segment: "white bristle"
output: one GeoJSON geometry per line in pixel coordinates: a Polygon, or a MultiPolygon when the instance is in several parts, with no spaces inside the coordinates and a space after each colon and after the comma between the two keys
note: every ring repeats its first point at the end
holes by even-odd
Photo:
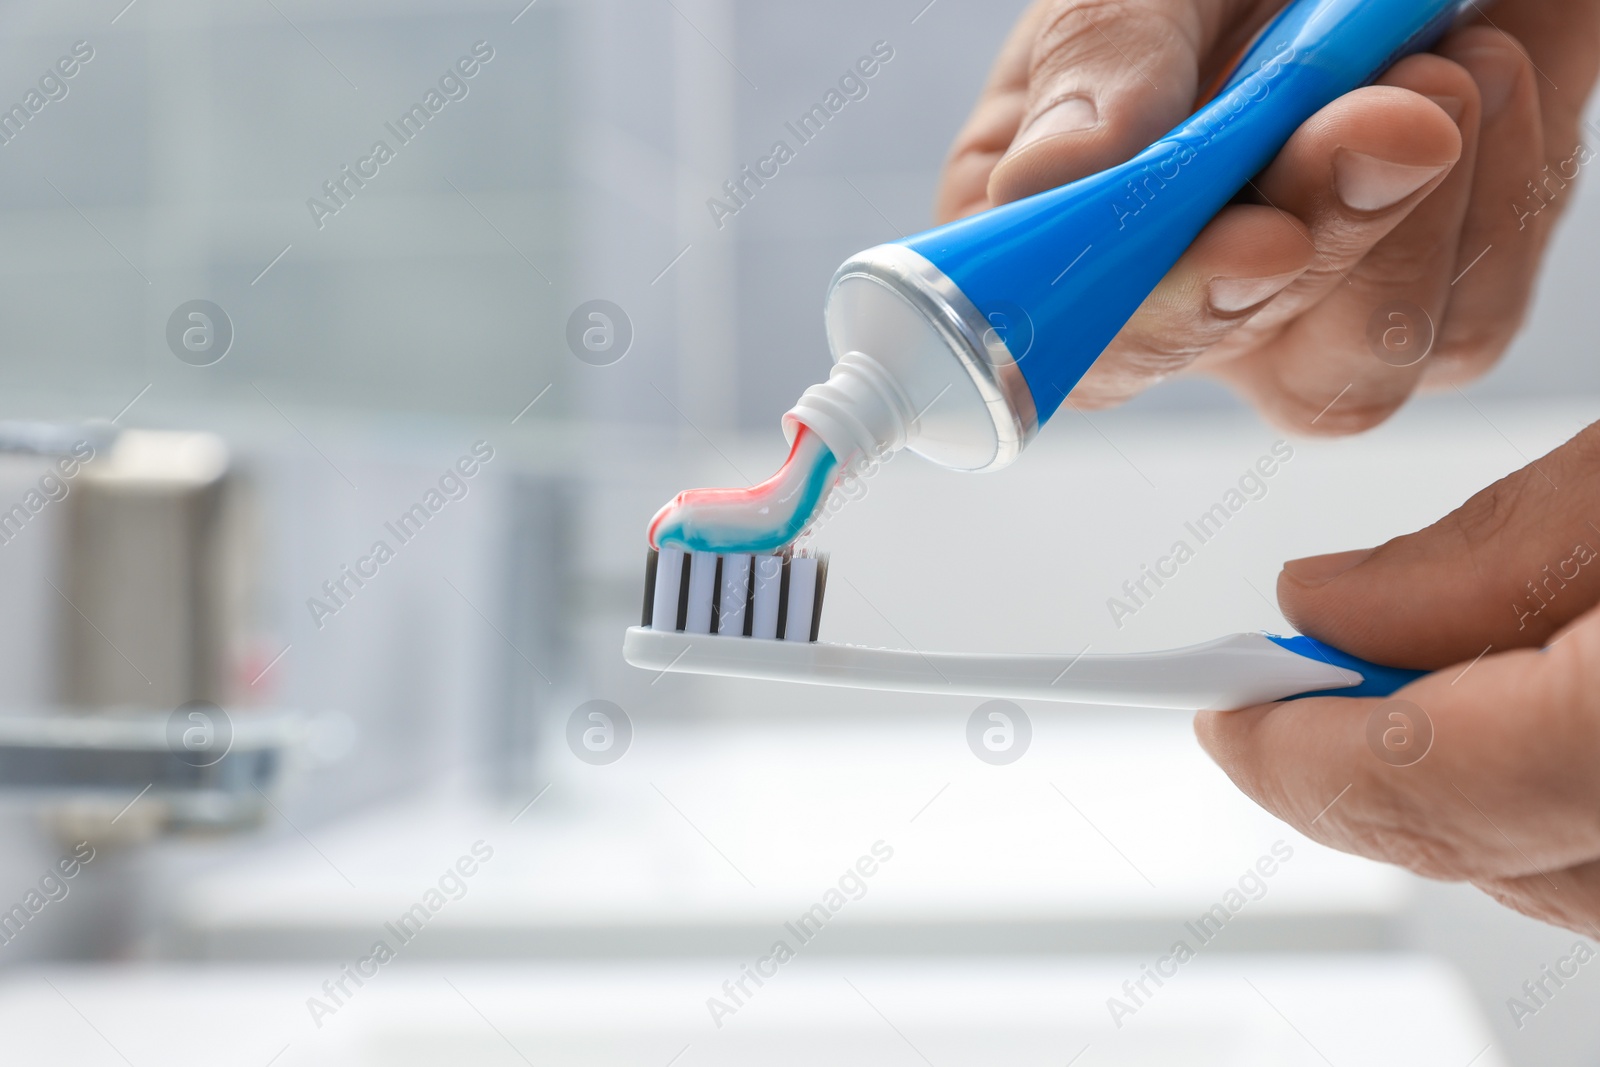
{"type": "Polygon", "coordinates": [[[808,642],[810,637],[815,596],[818,560],[814,557],[804,557],[796,556],[789,563],[789,584],[784,634],[784,640],[808,642]]]}
{"type": "Polygon", "coordinates": [[[656,574],[656,585],[653,599],[651,628],[659,631],[668,632],[676,630],[677,612],[681,590],[684,549],[667,545],[659,550],[656,574]]]}
{"type": "Polygon", "coordinates": [[[754,585],[752,625],[752,637],[773,639],[777,636],[778,614],[782,573],[782,558],[777,556],[759,556],[754,559],[754,585]]]}
{"type": "Polygon", "coordinates": [[[742,637],[746,613],[752,558],[751,554],[732,554],[723,557],[718,620],[718,633],[742,637]]]}
{"type": "Polygon", "coordinates": [[[710,633],[717,558],[716,553],[704,551],[693,551],[690,556],[689,587],[684,631],[690,633],[710,633]]]}

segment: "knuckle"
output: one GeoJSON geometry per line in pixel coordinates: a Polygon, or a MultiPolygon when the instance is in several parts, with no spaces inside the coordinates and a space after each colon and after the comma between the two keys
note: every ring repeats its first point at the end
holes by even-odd
{"type": "MultiPolygon", "coordinates": [[[[1514,839],[1529,838],[1522,827],[1500,815],[1495,821],[1511,835],[1509,839],[1484,817],[1482,807],[1498,812],[1498,806],[1483,796],[1472,802],[1459,792],[1453,782],[1439,776],[1438,768],[1419,765],[1423,777],[1409,778],[1410,768],[1400,771],[1386,766],[1372,769],[1358,780],[1358,787],[1377,800],[1363,805],[1361,817],[1337,823],[1331,828],[1352,851],[1403,867],[1423,877],[1447,880],[1468,880],[1531,873],[1538,865],[1514,839]]],[[[1520,787],[1517,775],[1500,777],[1501,790],[1520,787]]],[[[1525,844],[1537,853],[1543,850],[1530,839],[1525,844]]],[[[1541,786],[1535,781],[1528,786],[1537,791],[1541,786]]],[[[1529,772],[1537,777],[1538,769],[1530,766],[1529,772]]]]}
{"type": "MultiPolygon", "coordinates": [[[[1593,932],[1596,902],[1591,898],[1581,901],[1569,899],[1573,894],[1561,895],[1558,888],[1552,888],[1548,875],[1542,873],[1525,877],[1473,879],[1473,884],[1500,904],[1546,924],[1564,927],[1585,934],[1593,932]]],[[[1564,882],[1563,872],[1555,872],[1564,882]]]]}
{"type": "Polygon", "coordinates": [[[1187,368],[1193,361],[1195,355],[1152,348],[1141,348],[1137,350],[1126,350],[1120,362],[1119,377],[1131,384],[1129,394],[1159,383],[1187,368]]]}
{"type": "MultiPolygon", "coordinates": [[[[1437,288],[1437,283],[1446,268],[1439,257],[1439,246],[1431,241],[1379,241],[1361,258],[1356,267],[1357,284],[1370,287],[1379,304],[1394,294],[1409,298],[1413,294],[1422,295],[1437,288]]],[[[1438,307],[1425,297],[1418,302],[1427,307],[1435,322],[1439,319],[1438,307]]]]}
{"type": "Polygon", "coordinates": [[[1551,648],[1539,680],[1539,704],[1543,712],[1530,714],[1544,758],[1526,761],[1530,777],[1524,784],[1532,790],[1550,783],[1552,769],[1558,770],[1560,781],[1568,786],[1556,795],[1573,809],[1568,812],[1569,824],[1600,837],[1600,786],[1589,772],[1593,754],[1600,749],[1600,712],[1594,692],[1594,663],[1596,636],[1592,630],[1574,635],[1559,648],[1551,648]]]}
{"type": "Polygon", "coordinates": [[[1450,34],[1443,43],[1439,53],[1457,63],[1471,56],[1498,52],[1506,61],[1531,70],[1529,59],[1516,37],[1497,28],[1483,25],[1476,25],[1463,28],[1450,34]]]}
{"type": "Polygon", "coordinates": [[[1508,310],[1505,318],[1450,316],[1428,359],[1430,376],[1438,376],[1452,382],[1468,381],[1483,374],[1498,361],[1520,328],[1524,315],[1523,307],[1508,310]]]}
{"type": "Polygon", "coordinates": [[[1223,381],[1231,381],[1235,388],[1242,391],[1248,388],[1228,362],[1230,344],[1245,320],[1217,321],[1195,328],[1195,336],[1186,341],[1169,332],[1162,338],[1140,338],[1136,344],[1126,339],[1117,341],[1117,361],[1127,378],[1136,378],[1143,388],[1178,375],[1193,373],[1210,374],[1223,381]]]}
{"type": "Polygon", "coordinates": [[[1078,412],[1099,412],[1119,406],[1135,396],[1139,389],[1125,383],[1101,381],[1093,381],[1087,376],[1069,393],[1068,401],[1078,412]]]}
{"type": "Polygon", "coordinates": [[[1410,826],[1394,825],[1344,826],[1339,846],[1367,857],[1400,866],[1424,877],[1445,880],[1459,880],[1467,876],[1469,871],[1468,851],[1459,845],[1410,826]]]}
{"type": "Polygon", "coordinates": [[[1074,404],[1082,409],[1095,410],[1120,403],[1188,366],[1194,357],[1192,352],[1185,352],[1120,341],[1099,358],[1070,393],[1074,404]]]}
{"type": "Polygon", "coordinates": [[[1442,521],[1451,526],[1465,545],[1478,546],[1495,542],[1511,527],[1525,494],[1526,480],[1520,470],[1496,482],[1475,494],[1442,521]]]}
{"type": "Polygon", "coordinates": [[[1467,385],[1479,379],[1495,365],[1499,354],[1475,347],[1463,348],[1436,349],[1428,358],[1429,366],[1425,374],[1425,381],[1430,388],[1467,385]]]}
{"type": "Polygon", "coordinates": [[[1362,395],[1359,384],[1330,407],[1326,397],[1313,397],[1293,386],[1285,385],[1281,387],[1276,412],[1278,419],[1288,430],[1308,436],[1347,436],[1367,431],[1383,423],[1401,407],[1410,392],[1408,388],[1396,395],[1387,393],[1362,395]]]}
{"type": "Polygon", "coordinates": [[[1113,348],[1114,361],[1124,372],[1146,382],[1155,382],[1170,376],[1186,368],[1209,346],[1211,339],[1206,330],[1175,330],[1162,323],[1153,329],[1137,329],[1127,332],[1113,348]]]}
{"type": "Polygon", "coordinates": [[[1301,825],[1301,830],[1336,848],[1405,868],[1425,877],[1452,880],[1468,877],[1480,851],[1477,842],[1450,824],[1434,817],[1434,807],[1427,798],[1427,790],[1420,790],[1394,768],[1373,763],[1358,773],[1350,791],[1362,801],[1333,808],[1314,826],[1301,825]]]}
{"type": "Polygon", "coordinates": [[[950,155],[952,159],[966,153],[1002,153],[1010,144],[1026,110],[1026,96],[1022,90],[1007,90],[990,95],[980,100],[954,140],[950,155]]]}
{"type": "Polygon", "coordinates": [[[1464,96],[1477,93],[1475,82],[1465,67],[1451,58],[1433,53],[1417,53],[1396,64],[1384,78],[1381,84],[1398,86],[1427,96],[1441,92],[1452,92],[1464,96]]]}
{"type": "Polygon", "coordinates": [[[1194,44],[1197,32],[1166,7],[1115,0],[1066,0],[1057,4],[1042,22],[1029,67],[1033,80],[1050,79],[1081,64],[1130,66],[1129,56],[1154,55],[1167,51],[1167,46],[1176,43],[1194,44]]]}

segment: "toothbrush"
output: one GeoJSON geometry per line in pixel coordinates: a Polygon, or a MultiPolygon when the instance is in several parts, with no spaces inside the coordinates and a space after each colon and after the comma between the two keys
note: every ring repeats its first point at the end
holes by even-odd
{"type": "Polygon", "coordinates": [[[816,640],[828,561],[819,557],[709,553],[666,547],[649,555],[643,624],[627,629],[623,654],[630,665],[651,670],[911,693],[999,697],[1081,704],[1198,710],[1228,710],[1260,703],[1316,695],[1385,696],[1424,673],[1368,663],[1308,637],[1243,633],[1180,649],[1148,653],[1063,655],[923,652],[822,642],[816,640]]]}
{"type": "Polygon", "coordinates": [[[1060,658],[949,656],[816,645],[812,650],[768,647],[770,639],[792,633],[785,646],[814,642],[822,567],[789,547],[822,507],[828,493],[811,492],[904,447],[956,471],[995,471],[1014,460],[1210,219],[1267,164],[1304,120],[1341,95],[1372,81],[1402,56],[1430,47],[1473,0],[1295,0],[1266,25],[1212,98],[1178,126],[1127,162],[1078,181],[852,256],[834,273],[823,316],[834,362],[828,380],[808,388],[781,423],[794,448],[781,471],[750,490],[695,490],[681,494],[659,512],[649,530],[653,550],[683,552],[681,582],[670,567],[653,570],[647,594],[663,613],[628,633],[624,655],[639,666],[919,691],[931,673],[943,692],[1053,694],[1083,668],[1081,698],[1099,703],[1163,700],[1198,706],[1271,692],[1283,697],[1328,689],[1358,696],[1393,690],[1415,675],[1365,663],[1307,639],[1244,635],[1169,653],[1078,660],[1059,685],[1039,687],[1033,672],[1067,667],[1060,658]],[[760,611],[801,611],[806,626],[707,630],[722,596],[720,554],[735,579],[748,556],[749,610],[756,611],[755,583],[764,583],[760,611]],[[691,620],[666,617],[681,595],[694,611],[694,639],[673,636],[691,620]],[[790,572],[810,585],[811,612],[805,615],[806,588],[789,595],[790,572]],[[939,669],[918,673],[903,656],[939,669]],[[1241,676],[1230,688],[1220,681],[1229,671],[1241,676]]]}

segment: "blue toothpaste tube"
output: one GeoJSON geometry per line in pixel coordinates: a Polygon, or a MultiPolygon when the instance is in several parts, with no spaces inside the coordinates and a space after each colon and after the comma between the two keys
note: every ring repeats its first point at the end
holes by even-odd
{"type": "Polygon", "coordinates": [[[1263,168],[1304,121],[1338,97],[1373,80],[1398,59],[1434,44],[1465,5],[1459,0],[1296,0],[1264,28],[1208,103],[1128,162],[1072,183],[852,256],[837,270],[828,292],[824,316],[834,364],[829,380],[810,388],[783,419],[791,441],[802,424],[818,433],[843,468],[903,447],[951,469],[979,471],[1003,467],[1017,456],[1211,218],[1263,168]]]}

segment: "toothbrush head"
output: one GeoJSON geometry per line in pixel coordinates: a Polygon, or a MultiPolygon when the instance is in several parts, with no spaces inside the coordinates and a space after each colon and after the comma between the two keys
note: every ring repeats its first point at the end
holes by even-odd
{"type": "Polygon", "coordinates": [[[658,631],[816,643],[827,572],[827,555],[723,553],[692,551],[670,545],[648,551],[646,566],[646,587],[641,625],[658,631]]]}

